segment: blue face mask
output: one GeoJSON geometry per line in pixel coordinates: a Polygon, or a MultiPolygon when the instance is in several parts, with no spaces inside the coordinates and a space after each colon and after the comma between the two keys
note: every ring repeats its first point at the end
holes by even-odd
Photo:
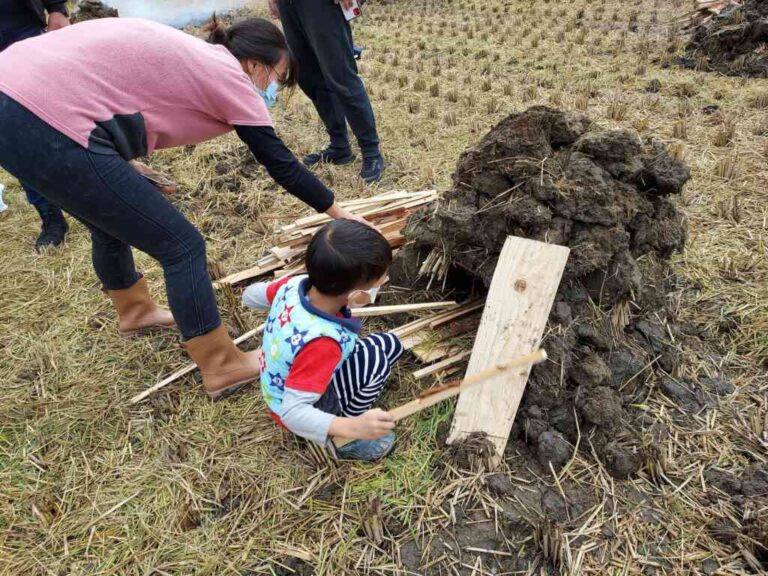
{"type": "Polygon", "coordinates": [[[278,91],[279,87],[278,82],[273,80],[269,84],[265,90],[257,89],[258,93],[263,99],[267,107],[271,108],[275,106],[277,102],[278,91]]]}

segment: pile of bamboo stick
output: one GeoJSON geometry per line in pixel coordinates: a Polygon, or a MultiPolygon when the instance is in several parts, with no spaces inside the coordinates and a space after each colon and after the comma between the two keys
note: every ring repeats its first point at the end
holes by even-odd
{"type": "MultiPolygon", "coordinates": [[[[275,279],[304,272],[304,254],[313,234],[331,219],[325,214],[317,214],[301,218],[290,224],[282,226],[273,246],[265,256],[258,261],[254,267],[228,276],[215,282],[215,286],[231,285],[272,273],[275,279]]],[[[410,214],[434,201],[438,195],[435,189],[417,192],[401,191],[390,192],[367,198],[339,203],[346,209],[369,220],[387,239],[394,250],[406,242],[402,232],[407,219],[410,214]]]]}
{"type": "Polygon", "coordinates": [[[441,311],[393,329],[392,333],[398,336],[405,348],[410,350],[418,360],[429,365],[413,373],[417,380],[433,375],[442,378],[452,375],[463,368],[464,362],[471,352],[464,346],[450,342],[454,338],[466,334],[475,335],[484,303],[483,299],[466,302],[456,307],[441,311]]]}

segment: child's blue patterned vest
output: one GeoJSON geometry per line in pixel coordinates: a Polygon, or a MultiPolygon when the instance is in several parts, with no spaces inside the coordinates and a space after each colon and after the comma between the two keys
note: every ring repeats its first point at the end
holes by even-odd
{"type": "Polygon", "coordinates": [[[340,344],[342,354],[339,365],[345,361],[354,348],[360,329],[359,321],[351,318],[348,309],[344,309],[345,318],[334,317],[315,308],[307,299],[306,293],[310,286],[308,276],[298,276],[290,280],[279,289],[274,298],[265,326],[262,348],[261,375],[260,379],[263,396],[270,410],[276,414],[280,413],[284,392],[285,382],[295,358],[302,348],[315,339],[323,337],[330,337],[340,344]]]}

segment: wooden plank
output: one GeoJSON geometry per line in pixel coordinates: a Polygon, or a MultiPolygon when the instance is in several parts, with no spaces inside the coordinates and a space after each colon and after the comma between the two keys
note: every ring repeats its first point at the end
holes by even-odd
{"type": "Polygon", "coordinates": [[[464,309],[463,305],[455,310],[451,310],[417,320],[394,329],[392,332],[401,339],[415,333],[429,328],[432,322],[440,319],[464,309]]]}
{"type": "Polygon", "coordinates": [[[395,232],[400,233],[405,225],[407,218],[401,218],[385,224],[377,226],[379,232],[385,235],[395,232]]]}
{"type": "Polygon", "coordinates": [[[406,350],[410,350],[424,342],[428,335],[427,331],[420,332],[401,337],[400,339],[401,343],[406,350]]]}
{"type": "Polygon", "coordinates": [[[279,245],[270,248],[270,252],[284,263],[290,263],[298,257],[303,255],[306,251],[306,246],[300,246],[296,248],[284,247],[279,245]]]}
{"type": "Polygon", "coordinates": [[[458,353],[461,351],[458,347],[439,343],[432,342],[413,347],[412,352],[417,359],[426,364],[428,364],[444,358],[452,354],[458,353]]]}
{"type": "MultiPolygon", "coordinates": [[[[467,371],[467,377],[480,373],[497,363],[514,358],[537,348],[541,340],[569,253],[569,248],[521,238],[509,236],[503,246],[491,284],[467,371]]],[[[475,432],[486,433],[495,448],[497,462],[501,460],[530,371],[529,367],[490,378],[481,385],[462,393],[457,403],[448,443],[452,444],[475,432]]]]}
{"type": "MultiPolygon", "coordinates": [[[[428,203],[437,197],[437,193],[434,189],[416,192],[405,192],[387,193],[358,201],[340,202],[341,206],[364,216],[369,213],[374,213],[385,208],[389,209],[395,206],[417,203],[428,203]]],[[[309,226],[320,225],[330,221],[330,217],[324,214],[315,214],[298,219],[294,223],[281,227],[281,231],[288,232],[309,226]]]]}
{"type": "Polygon", "coordinates": [[[442,317],[438,319],[434,320],[430,323],[430,328],[434,329],[473,313],[484,308],[485,303],[483,299],[478,302],[472,302],[458,310],[454,314],[442,317]]]}

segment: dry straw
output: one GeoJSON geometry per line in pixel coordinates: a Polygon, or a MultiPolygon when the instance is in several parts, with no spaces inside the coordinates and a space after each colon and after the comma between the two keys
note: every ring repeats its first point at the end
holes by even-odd
{"type": "MultiPolygon", "coordinates": [[[[321,574],[630,574],[749,574],[765,570],[765,552],[760,549],[760,520],[768,517],[765,504],[745,510],[710,481],[711,470],[725,470],[738,479],[748,465],[767,467],[768,283],[766,183],[766,80],[749,82],[662,65],[680,45],[678,31],[670,37],[666,25],[690,9],[686,2],[522,1],[423,0],[416,2],[370,2],[354,33],[376,75],[367,76],[389,166],[382,189],[447,189],[458,155],[504,115],[540,101],[583,110],[604,126],[643,127],[643,135],[685,138],[685,155],[693,173],[682,202],[691,227],[688,248],[673,263],[682,291],[668,300],[709,346],[685,354],[679,371],[688,376],[729,371],[736,391],[712,409],[686,416],[648,380],[648,396],[639,406],[648,425],[634,432],[649,440],[644,472],[624,483],[611,478],[591,451],[589,431],[581,430],[579,450],[562,472],[526,469],[513,450],[498,477],[451,460],[440,444],[452,407],[446,404],[402,423],[394,456],[379,464],[334,463],[310,451],[273,425],[255,389],[217,405],[208,402],[191,376],[143,404],[130,405],[128,399],[186,362],[169,335],[126,341],[116,336],[114,315],[90,270],[89,237],[75,223],[65,249],[38,256],[31,248],[38,223],[11,177],[2,173],[11,210],[1,216],[0,311],[0,574],[321,574]],[[712,124],[713,105],[738,121],[731,126],[712,124]],[[654,95],[644,91],[651,79],[659,80],[654,95]]],[[[278,190],[233,136],[209,144],[157,154],[151,163],[180,183],[174,201],[206,236],[210,259],[228,271],[246,269],[267,253],[277,227],[306,214],[306,207],[278,190]]],[[[311,104],[299,93],[276,108],[276,128],[294,151],[304,153],[326,144],[323,129],[311,104]]],[[[369,196],[379,191],[357,183],[354,167],[322,166],[317,174],[345,199],[369,196]]],[[[391,406],[413,397],[424,384],[407,376],[420,366],[408,359],[394,374],[383,403],[391,406]]],[[[263,319],[222,298],[223,317],[235,336],[263,319]]],[[[148,257],[136,256],[156,295],[163,299],[161,270],[148,257]]],[[[389,293],[412,301],[436,299],[425,294],[389,293]]]]}

